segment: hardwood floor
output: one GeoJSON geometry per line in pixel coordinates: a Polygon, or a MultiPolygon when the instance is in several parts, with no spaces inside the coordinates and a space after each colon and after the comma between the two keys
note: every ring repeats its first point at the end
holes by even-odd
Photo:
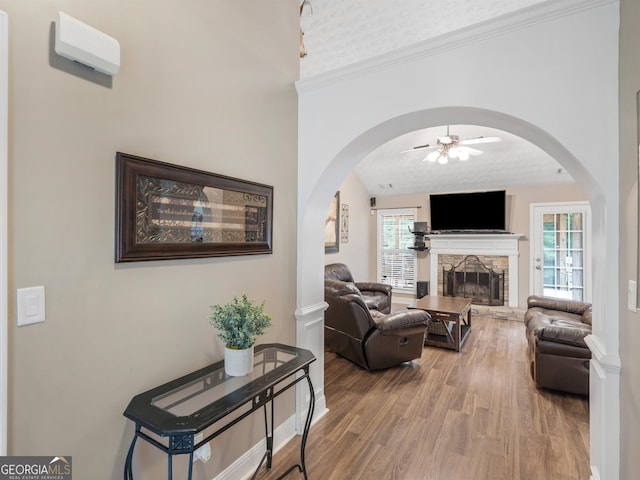
{"type": "MultiPolygon", "coordinates": [[[[421,359],[386,371],[368,372],[331,353],[325,353],[325,387],[329,413],[312,427],[306,449],[306,462],[309,480],[379,479],[428,480],[589,480],[589,423],[588,402],[586,398],[536,389],[529,375],[524,326],[521,322],[474,317],[472,331],[460,353],[426,346],[421,359]]],[[[258,479],[271,480],[282,472],[278,467],[298,462],[299,442],[298,436],[275,454],[272,472],[262,471],[258,479]]],[[[288,479],[304,478],[298,472],[288,475],[288,479]]]]}

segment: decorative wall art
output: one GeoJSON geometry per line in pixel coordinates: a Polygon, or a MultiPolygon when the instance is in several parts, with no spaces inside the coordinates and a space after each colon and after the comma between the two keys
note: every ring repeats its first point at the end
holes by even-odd
{"type": "Polygon", "coordinates": [[[339,218],[340,193],[338,190],[332,200],[326,216],[324,231],[325,253],[335,253],[339,252],[339,218]]]}
{"type": "Polygon", "coordinates": [[[272,253],[273,187],[118,152],[116,158],[116,235],[115,262],[193,258],[272,253]]]}
{"type": "Polygon", "coordinates": [[[341,243],[348,243],[349,237],[349,205],[345,204],[341,205],[340,230],[341,243]]]}

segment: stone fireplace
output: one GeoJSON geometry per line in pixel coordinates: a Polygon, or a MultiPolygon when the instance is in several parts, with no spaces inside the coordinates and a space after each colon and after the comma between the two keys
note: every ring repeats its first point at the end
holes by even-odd
{"type": "MultiPolygon", "coordinates": [[[[442,234],[429,236],[430,244],[430,277],[432,284],[431,295],[441,295],[445,294],[443,287],[444,271],[452,265],[458,265],[468,256],[476,256],[481,263],[499,273],[504,271],[503,284],[503,304],[512,307],[518,307],[518,240],[523,235],[515,234],[442,234]]],[[[496,281],[500,284],[500,280],[493,279],[494,285],[496,281]]],[[[468,285],[462,288],[472,288],[468,285]]],[[[462,280],[463,285],[466,280],[462,280]]]]}
{"type": "Polygon", "coordinates": [[[506,269],[500,266],[508,267],[507,263],[502,261],[507,257],[485,257],[485,261],[493,260],[491,264],[484,263],[478,256],[472,255],[464,256],[459,262],[456,255],[449,256],[441,255],[439,260],[442,264],[442,279],[441,287],[443,296],[462,297],[471,299],[472,303],[478,305],[501,306],[505,305],[505,285],[506,269]],[[444,257],[451,257],[451,263],[447,263],[449,259],[444,257]]]}

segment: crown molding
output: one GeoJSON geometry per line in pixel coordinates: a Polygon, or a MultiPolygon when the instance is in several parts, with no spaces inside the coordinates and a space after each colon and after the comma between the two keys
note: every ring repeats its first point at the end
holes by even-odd
{"type": "Polygon", "coordinates": [[[522,9],[440,35],[425,40],[387,53],[382,54],[357,62],[305,79],[300,80],[295,83],[298,94],[326,87],[339,82],[389,68],[398,64],[402,64],[429,57],[511,32],[524,29],[533,25],[545,23],[562,17],[574,15],[578,13],[614,3],[619,3],[619,0],[550,0],[522,9]]]}

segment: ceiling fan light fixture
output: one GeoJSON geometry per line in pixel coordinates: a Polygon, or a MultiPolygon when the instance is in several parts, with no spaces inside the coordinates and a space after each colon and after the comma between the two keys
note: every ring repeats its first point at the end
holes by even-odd
{"type": "Polygon", "coordinates": [[[461,161],[466,161],[472,156],[478,156],[483,154],[483,151],[469,146],[468,145],[497,142],[502,140],[498,137],[485,137],[483,136],[461,140],[458,135],[449,134],[449,127],[448,125],[446,135],[436,137],[436,144],[427,144],[415,146],[411,149],[402,151],[401,153],[413,152],[424,149],[434,149],[423,158],[423,161],[436,162],[443,164],[447,164],[450,159],[457,159],[461,161]]]}
{"type": "Polygon", "coordinates": [[[440,155],[440,151],[436,150],[427,155],[425,159],[431,162],[435,162],[440,155]]]}

